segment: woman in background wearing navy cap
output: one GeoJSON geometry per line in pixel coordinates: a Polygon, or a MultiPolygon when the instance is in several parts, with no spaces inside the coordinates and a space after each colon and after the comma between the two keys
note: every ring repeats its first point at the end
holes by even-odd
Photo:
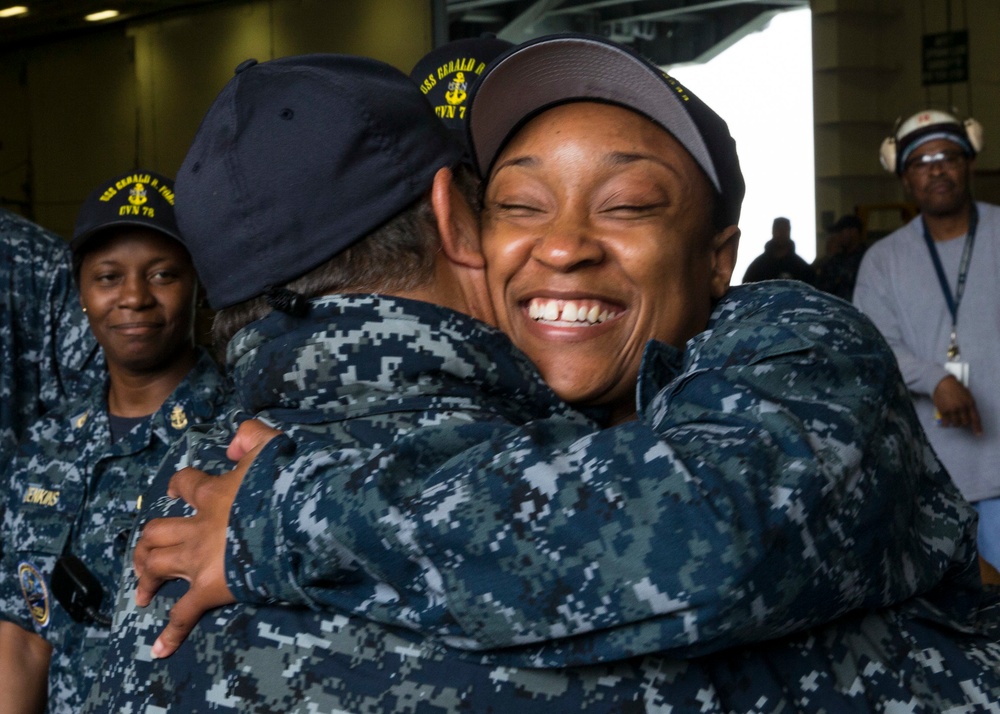
{"type": "Polygon", "coordinates": [[[226,396],[223,379],[209,356],[194,345],[194,324],[197,278],[188,252],[180,242],[173,211],[173,184],[167,178],[140,169],[105,182],[82,203],[70,247],[82,306],[108,366],[105,383],[33,423],[9,467],[2,535],[4,547],[0,587],[0,689],[16,711],[76,712],[80,708],[103,654],[114,587],[119,579],[126,544],[145,489],[170,444],[192,424],[209,421],[217,414],[226,396]]]}

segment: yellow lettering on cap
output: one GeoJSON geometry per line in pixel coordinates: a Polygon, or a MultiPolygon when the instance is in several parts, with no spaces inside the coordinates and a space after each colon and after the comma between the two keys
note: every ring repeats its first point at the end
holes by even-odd
{"type": "Polygon", "coordinates": [[[421,91],[426,94],[435,86],[437,82],[432,73],[425,78],[421,84],[421,91]]]}
{"type": "Polygon", "coordinates": [[[158,186],[158,191],[163,198],[172,206],[174,205],[174,193],[169,187],[165,185],[158,186]]]}
{"type": "Polygon", "coordinates": [[[682,87],[673,77],[663,72],[663,76],[668,83],[681,97],[684,101],[688,101],[690,97],[687,93],[687,90],[682,87]]]}
{"type": "Polygon", "coordinates": [[[459,59],[450,61],[446,64],[439,66],[437,70],[437,79],[443,79],[448,75],[460,71],[471,72],[476,66],[477,61],[473,58],[461,58],[459,59]]]}
{"type": "Polygon", "coordinates": [[[152,178],[149,174],[132,174],[121,179],[116,182],[115,187],[119,190],[133,183],[140,183],[147,184],[151,182],[152,178]]]}
{"type": "Polygon", "coordinates": [[[104,202],[108,201],[117,194],[117,189],[113,187],[108,187],[98,200],[104,202]]]}

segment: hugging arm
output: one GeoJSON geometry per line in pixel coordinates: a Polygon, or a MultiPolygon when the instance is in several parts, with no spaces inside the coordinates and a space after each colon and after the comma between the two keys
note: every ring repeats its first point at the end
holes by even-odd
{"type": "Polygon", "coordinates": [[[347,449],[319,438],[275,437],[250,465],[232,506],[225,554],[226,582],[237,602],[282,603],[339,611],[445,638],[454,647],[492,652],[520,664],[553,667],[662,651],[691,656],[820,624],[854,608],[881,606],[929,589],[950,569],[966,569],[975,552],[971,542],[972,516],[924,440],[890,351],[873,326],[848,305],[809,292],[773,296],[758,290],[756,299],[720,312],[715,326],[690,344],[680,371],[673,367],[670,347],[650,345],[639,389],[639,420],[601,431],[581,420],[554,418],[513,425],[495,419],[415,429],[382,450],[347,449]]]}
{"type": "MultiPolygon", "coordinates": [[[[598,432],[575,423],[541,420],[518,426],[491,424],[414,431],[364,462],[319,442],[296,444],[293,453],[263,452],[258,467],[267,480],[239,492],[227,552],[227,581],[238,601],[284,602],[343,611],[441,636],[458,648],[499,650],[521,662],[543,665],[569,664],[665,650],[688,656],[819,624],[857,607],[876,607],[930,588],[950,568],[965,568],[970,554],[970,514],[925,443],[891,353],[872,325],[849,306],[798,291],[783,302],[771,296],[720,323],[690,346],[680,374],[646,375],[639,391],[648,395],[638,421],[598,432]],[[932,543],[918,534],[932,531],[942,535],[932,543]],[[447,452],[430,446],[444,443],[457,447],[447,452]]],[[[652,346],[646,364],[668,348],[652,346]]]]}

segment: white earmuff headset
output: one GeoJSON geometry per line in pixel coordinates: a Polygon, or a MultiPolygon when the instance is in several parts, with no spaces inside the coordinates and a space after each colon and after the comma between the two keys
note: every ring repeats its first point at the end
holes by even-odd
{"type": "Polygon", "coordinates": [[[974,152],[978,154],[983,148],[983,127],[979,122],[971,117],[961,121],[951,114],[937,110],[925,110],[913,115],[905,120],[897,119],[892,134],[884,139],[880,145],[879,154],[880,163],[887,172],[900,173],[897,163],[899,158],[897,148],[899,141],[914,132],[938,125],[957,125],[963,127],[965,136],[974,152]]]}

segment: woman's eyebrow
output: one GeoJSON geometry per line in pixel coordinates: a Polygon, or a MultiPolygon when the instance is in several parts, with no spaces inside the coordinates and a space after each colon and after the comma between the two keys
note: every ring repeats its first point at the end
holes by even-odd
{"type": "Polygon", "coordinates": [[[686,175],[681,169],[673,163],[665,161],[661,158],[653,154],[630,152],[622,152],[616,151],[605,154],[604,161],[610,165],[615,166],[626,165],[642,161],[649,161],[657,164],[663,167],[678,177],[684,178],[686,175]]]}
{"type": "Polygon", "coordinates": [[[512,157],[497,164],[494,168],[492,173],[494,175],[503,169],[513,167],[530,167],[537,166],[540,162],[539,158],[533,155],[527,154],[512,157]]]}

